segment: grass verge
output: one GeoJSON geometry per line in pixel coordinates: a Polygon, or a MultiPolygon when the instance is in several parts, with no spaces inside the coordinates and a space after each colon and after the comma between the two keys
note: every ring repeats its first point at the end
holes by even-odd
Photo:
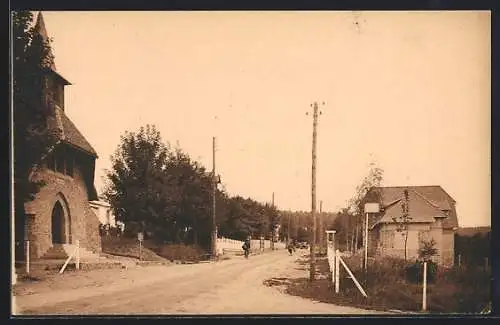
{"type": "MultiPolygon", "coordinates": [[[[269,286],[283,286],[286,293],[323,302],[381,311],[398,310],[405,312],[420,312],[422,305],[422,285],[409,283],[405,277],[405,269],[407,264],[403,261],[394,259],[384,259],[372,262],[366,274],[361,268],[359,258],[343,258],[368,295],[367,299],[361,294],[343,267],[340,274],[340,289],[338,294],[335,293],[328,264],[326,258],[317,258],[317,279],[311,283],[307,277],[294,279],[282,278],[272,278],[263,283],[269,286]]],[[[479,268],[463,268],[443,269],[439,268],[437,273],[436,282],[428,285],[427,296],[427,312],[434,313],[480,313],[490,301],[490,271],[479,268]]],[[[299,266],[306,270],[309,264],[309,257],[298,260],[299,266]]]]}

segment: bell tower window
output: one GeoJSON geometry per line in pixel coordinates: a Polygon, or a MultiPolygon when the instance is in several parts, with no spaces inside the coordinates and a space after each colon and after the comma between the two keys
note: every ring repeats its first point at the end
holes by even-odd
{"type": "Polygon", "coordinates": [[[72,151],[65,147],[57,147],[53,152],[48,158],[47,163],[47,168],[56,172],[67,175],[73,177],[74,173],[74,169],[75,159],[72,151]]]}

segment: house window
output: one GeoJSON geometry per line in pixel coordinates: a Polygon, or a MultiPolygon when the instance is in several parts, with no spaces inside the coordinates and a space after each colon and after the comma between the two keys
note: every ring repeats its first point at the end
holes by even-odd
{"type": "Polygon", "coordinates": [[[387,230],[381,232],[381,246],[384,248],[394,248],[394,238],[395,236],[394,231],[387,231],[387,230]]]}
{"type": "Polygon", "coordinates": [[[429,241],[430,237],[430,231],[419,231],[418,234],[419,248],[422,248],[423,244],[423,242],[428,241],[429,241]]]}

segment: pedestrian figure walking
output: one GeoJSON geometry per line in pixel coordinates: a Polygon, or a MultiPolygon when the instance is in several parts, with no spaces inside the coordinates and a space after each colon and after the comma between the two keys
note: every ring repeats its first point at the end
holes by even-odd
{"type": "Polygon", "coordinates": [[[293,251],[294,251],[294,249],[293,245],[291,241],[289,241],[287,246],[287,250],[288,250],[290,256],[291,256],[293,251]]]}
{"type": "Polygon", "coordinates": [[[245,258],[248,258],[249,255],[250,243],[249,239],[247,238],[242,246],[243,250],[244,250],[244,254],[245,258]]]}

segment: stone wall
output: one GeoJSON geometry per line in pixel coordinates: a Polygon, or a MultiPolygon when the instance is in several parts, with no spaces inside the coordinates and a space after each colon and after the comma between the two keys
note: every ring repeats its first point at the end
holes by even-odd
{"type": "Polygon", "coordinates": [[[92,212],[89,205],[87,187],[83,177],[80,167],[75,165],[73,177],[67,176],[42,167],[31,176],[36,180],[44,180],[46,183],[37,194],[35,200],[26,204],[25,209],[28,215],[26,228],[28,231],[27,237],[30,241],[30,253],[31,257],[36,258],[43,256],[52,246],[52,211],[56,202],[59,201],[65,211],[65,220],[66,228],[64,237],[66,242],[74,244],[78,238],[81,246],[90,249],[99,251],[100,247],[99,230],[98,226],[99,222],[96,216],[92,212]]]}

